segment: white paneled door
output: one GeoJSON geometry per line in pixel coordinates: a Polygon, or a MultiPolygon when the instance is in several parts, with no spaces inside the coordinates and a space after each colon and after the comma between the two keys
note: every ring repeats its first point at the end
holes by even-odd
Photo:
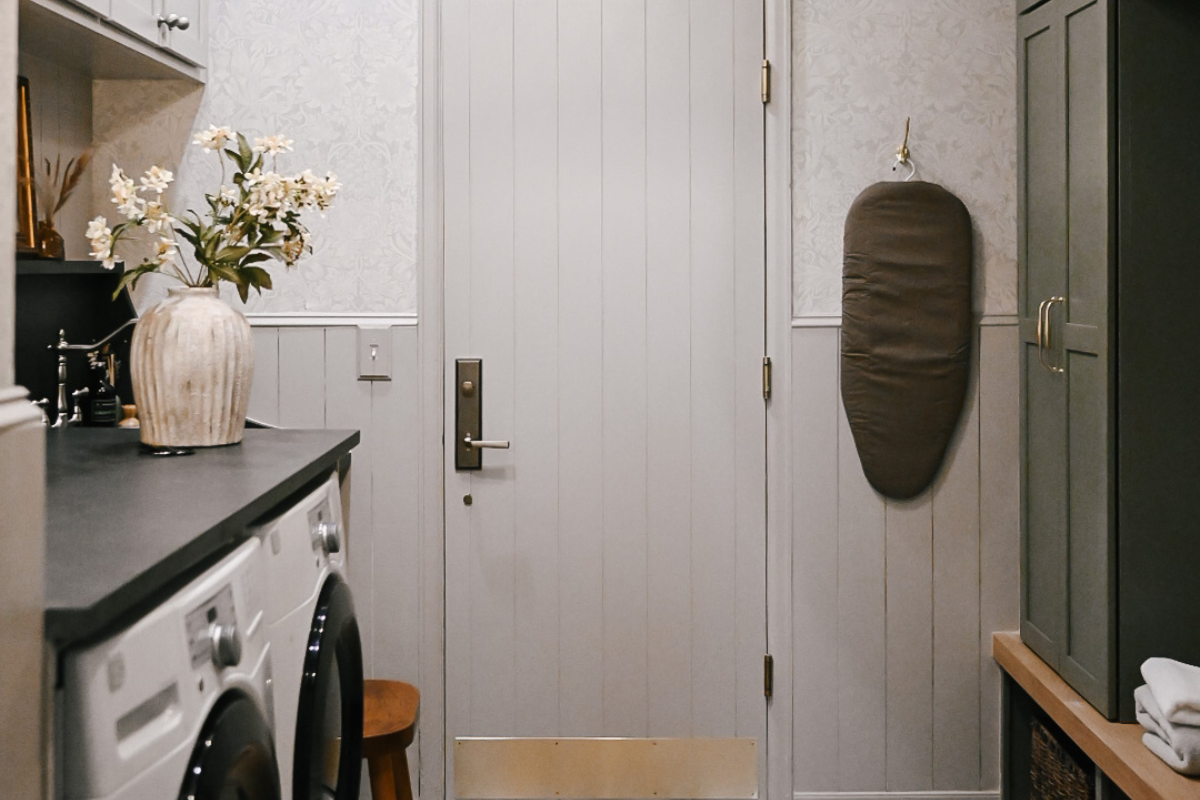
{"type": "Polygon", "coordinates": [[[765,753],[765,411],[760,382],[764,343],[764,158],[760,68],[763,50],[763,8],[743,0],[447,0],[442,4],[446,391],[446,655],[447,757],[452,760],[455,738],[469,736],[752,737],[765,753]],[[512,441],[511,450],[484,449],[479,471],[455,470],[456,359],[482,359],[482,428],[474,438],[512,441]]]}

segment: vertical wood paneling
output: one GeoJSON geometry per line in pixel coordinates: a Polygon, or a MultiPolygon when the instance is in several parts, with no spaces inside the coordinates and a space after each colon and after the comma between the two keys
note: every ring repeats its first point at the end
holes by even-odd
{"type": "Polygon", "coordinates": [[[797,791],[832,792],[839,788],[840,727],[839,704],[841,674],[839,668],[839,567],[839,453],[838,330],[831,328],[796,329],[792,342],[793,484],[793,559],[792,566],[793,618],[793,714],[794,786],[797,791]]]}
{"type": "Polygon", "coordinates": [[[993,791],[999,787],[1000,671],[991,656],[991,635],[993,631],[1016,630],[1019,626],[1019,369],[1017,329],[1013,326],[1002,327],[983,326],[981,330],[980,353],[979,426],[980,450],[980,559],[979,582],[980,625],[979,665],[980,671],[980,788],[993,791]]]}
{"type": "MultiPolygon", "coordinates": [[[[314,427],[358,429],[362,440],[352,453],[351,495],[348,520],[348,573],[363,642],[365,673],[369,676],[418,682],[420,653],[420,576],[417,472],[420,456],[420,432],[418,394],[418,330],[414,327],[392,327],[393,381],[372,382],[357,380],[357,329],[337,326],[324,328],[254,328],[256,347],[270,346],[282,334],[302,330],[310,334],[292,344],[311,347],[314,332],[324,344],[311,357],[286,359],[283,373],[269,375],[285,385],[306,386],[325,410],[324,419],[314,427]]],[[[411,747],[408,753],[413,776],[418,774],[419,748],[411,747]]],[[[256,384],[261,376],[262,359],[256,361],[256,384]]]]}
{"type": "Polygon", "coordinates": [[[653,578],[648,584],[648,701],[651,736],[686,735],[691,732],[691,527],[690,514],[679,511],[691,508],[691,488],[687,466],[691,461],[691,404],[681,400],[681,388],[691,385],[690,263],[690,206],[689,39],[679,34],[689,27],[689,0],[656,0],[646,6],[647,112],[647,214],[657,222],[647,230],[647,317],[658,321],[660,333],[647,341],[648,571],[653,578]]]}
{"type": "Polygon", "coordinates": [[[732,7],[729,3],[693,0],[690,29],[691,47],[692,271],[691,320],[692,340],[692,566],[693,734],[701,736],[727,735],[735,714],[736,670],[728,650],[736,635],[734,574],[728,567],[736,562],[736,505],[728,465],[736,462],[736,388],[730,378],[730,366],[736,364],[736,336],[735,279],[727,265],[735,263],[733,128],[730,112],[733,101],[732,7]]]}
{"type": "MultiPolygon", "coordinates": [[[[486,407],[480,436],[503,439],[512,437],[514,391],[512,334],[514,249],[513,78],[513,0],[472,4],[470,23],[470,109],[486,123],[472,126],[469,155],[471,164],[471,300],[470,311],[472,352],[478,352],[486,342],[488,357],[482,371],[480,395],[486,407]]],[[[512,453],[493,450],[484,460],[484,468],[472,476],[471,551],[470,591],[480,592],[472,613],[471,693],[490,700],[472,708],[472,732],[483,735],[510,735],[516,715],[515,678],[514,549],[515,540],[512,453]],[[504,598],[507,602],[492,602],[490,598],[504,598]]]]}
{"type": "Polygon", "coordinates": [[[793,520],[793,785],[796,792],[863,791],[888,791],[994,791],[999,785],[999,673],[989,653],[992,631],[1015,629],[1018,623],[1017,352],[1015,326],[981,326],[966,405],[945,463],[931,490],[913,502],[883,501],[865,482],[838,391],[838,336],[832,328],[796,328],[792,330],[793,520]],[[827,418],[837,410],[837,427],[827,418]]]}
{"type": "MultiPolygon", "coordinates": [[[[765,280],[763,152],[763,114],[759,77],[763,47],[763,3],[731,2],[733,13],[733,90],[735,343],[733,377],[735,386],[736,498],[736,543],[734,581],[736,599],[735,638],[736,700],[735,734],[765,740],[766,728],[761,681],[761,655],[766,649],[766,595],[763,581],[766,555],[766,419],[761,387],[761,361],[765,348],[765,280]]],[[[765,746],[760,751],[760,765],[765,769],[765,746]]]]}
{"type": "Polygon", "coordinates": [[[515,113],[515,269],[514,366],[515,384],[514,465],[523,479],[515,488],[516,580],[516,704],[521,710],[514,734],[533,736],[557,732],[559,716],[558,608],[558,362],[557,89],[557,3],[553,0],[518,0],[516,5],[514,61],[515,113]]]}
{"type": "Polygon", "coordinates": [[[279,405],[278,424],[284,427],[305,428],[319,428],[324,425],[325,417],[324,391],[325,345],[325,330],[314,326],[279,329],[279,405]]]}
{"type": "Polygon", "coordinates": [[[502,715],[523,733],[571,735],[764,735],[761,659],[765,642],[765,424],[758,380],[764,333],[762,106],[757,94],[763,11],[750,4],[699,2],[483,1],[447,6],[446,98],[447,222],[447,356],[458,356],[461,346],[484,358],[485,435],[513,437],[512,451],[486,454],[484,470],[471,476],[472,510],[454,509],[462,477],[447,468],[447,659],[466,658],[471,666],[447,665],[449,704],[471,705],[473,713],[451,713],[448,736],[494,733],[484,723],[502,715]],[[544,598],[547,579],[553,581],[558,605],[544,598]],[[469,254],[449,241],[468,238],[469,254]],[[469,138],[448,130],[469,125],[469,138]]]}
{"type": "Polygon", "coordinates": [[[647,451],[646,161],[646,101],[645,0],[604,0],[602,12],[602,194],[603,406],[603,491],[606,498],[621,498],[605,504],[603,552],[604,584],[603,604],[604,694],[602,734],[618,736],[644,736],[648,733],[647,634],[647,451]]]}
{"type": "MultiPolygon", "coordinates": [[[[370,418],[363,434],[363,443],[370,445],[370,503],[372,519],[372,588],[373,638],[372,671],[375,677],[415,682],[418,674],[419,608],[419,530],[417,525],[419,429],[417,329],[413,327],[392,327],[393,381],[357,382],[358,394],[365,386],[370,394],[370,418]]],[[[332,414],[334,401],[331,393],[329,403],[332,414]]]]}
{"type": "Polygon", "coordinates": [[[886,791],[886,724],[887,702],[886,661],[885,533],[884,501],[866,482],[843,408],[839,400],[839,557],[837,568],[839,575],[838,599],[839,737],[839,789],[846,791],[886,791]]]}
{"type": "Polygon", "coordinates": [[[979,652],[980,642],[979,577],[980,461],[979,457],[978,346],[973,347],[971,381],[958,430],[934,488],[933,507],[933,582],[934,616],[933,711],[934,737],[933,788],[939,790],[959,790],[979,785],[979,652]]]}
{"type": "Polygon", "coordinates": [[[933,596],[932,586],[933,554],[933,522],[931,498],[928,492],[912,501],[887,500],[885,514],[886,540],[886,674],[887,703],[885,720],[887,748],[887,791],[917,791],[930,789],[933,782],[933,596]]]}
{"type": "MultiPolygon", "coordinates": [[[[376,529],[372,485],[375,473],[374,456],[383,450],[377,438],[371,434],[371,383],[357,381],[357,329],[349,327],[314,329],[324,334],[325,348],[322,381],[323,392],[319,391],[327,411],[321,424],[330,428],[351,428],[359,430],[361,441],[352,454],[352,466],[348,552],[349,581],[356,600],[356,611],[363,640],[364,672],[369,677],[374,677],[374,647],[377,637],[375,622],[373,570],[377,555],[374,546],[376,529]]],[[[282,373],[281,380],[292,381],[290,373],[282,373]]]]}
{"type": "MultiPolygon", "coordinates": [[[[469,234],[471,221],[469,152],[470,146],[470,0],[444,0],[442,18],[443,144],[446,156],[443,161],[444,181],[444,325],[446,364],[443,397],[455,397],[453,358],[470,357],[470,249],[469,234]]],[[[463,532],[469,529],[470,509],[460,500],[471,491],[471,474],[447,469],[445,474],[445,563],[470,564],[470,540],[463,532]]],[[[471,644],[469,636],[445,637],[445,670],[447,686],[470,686],[471,644]]],[[[446,630],[470,630],[470,594],[447,585],[445,593],[446,630]]],[[[466,691],[446,692],[446,730],[467,730],[471,716],[471,695],[466,691]]],[[[443,430],[454,431],[454,404],[445,402],[443,430]]],[[[446,797],[454,797],[453,770],[445,771],[446,797]]]]}
{"type": "Polygon", "coordinates": [[[596,32],[602,24],[601,3],[597,0],[579,0],[559,4],[559,330],[559,425],[560,647],[560,735],[593,735],[603,727],[603,495],[602,376],[595,366],[602,361],[601,200],[601,52],[596,32]]]}
{"type": "Polygon", "coordinates": [[[248,407],[248,417],[270,424],[277,424],[279,412],[279,332],[278,328],[254,327],[252,331],[254,346],[254,373],[248,407]]]}

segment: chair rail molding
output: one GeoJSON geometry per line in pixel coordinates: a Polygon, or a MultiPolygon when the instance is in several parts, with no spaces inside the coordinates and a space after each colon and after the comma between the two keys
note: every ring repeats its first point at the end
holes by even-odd
{"type": "MultiPolygon", "coordinates": [[[[841,328],[842,319],[840,315],[809,315],[793,317],[791,321],[791,328],[841,328]]],[[[974,323],[979,326],[998,327],[1018,325],[1018,317],[1014,314],[974,314],[974,323]]]]}
{"type": "Polygon", "coordinates": [[[252,327],[271,327],[278,328],[301,327],[349,327],[366,326],[385,327],[389,326],[406,327],[415,327],[418,323],[418,316],[414,313],[391,314],[387,313],[345,313],[323,312],[283,313],[259,312],[245,315],[252,327]]]}
{"type": "Polygon", "coordinates": [[[792,800],[999,800],[1000,792],[994,791],[956,792],[952,791],[932,791],[928,792],[795,792],[792,800]]]}

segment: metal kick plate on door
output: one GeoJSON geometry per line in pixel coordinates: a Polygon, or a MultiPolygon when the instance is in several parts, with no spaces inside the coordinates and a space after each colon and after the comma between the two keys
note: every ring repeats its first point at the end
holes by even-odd
{"type": "Polygon", "coordinates": [[[456,364],[456,417],[455,440],[455,465],[457,470],[481,470],[483,454],[481,449],[472,447],[466,441],[468,437],[476,439],[482,438],[481,359],[457,359],[456,364]]]}

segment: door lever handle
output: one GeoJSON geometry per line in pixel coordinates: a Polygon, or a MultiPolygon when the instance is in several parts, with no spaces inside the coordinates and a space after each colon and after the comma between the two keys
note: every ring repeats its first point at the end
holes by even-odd
{"type": "Polygon", "coordinates": [[[474,440],[469,433],[464,439],[464,444],[469,447],[474,448],[509,449],[511,445],[509,441],[505,440],[474,440]]]}

